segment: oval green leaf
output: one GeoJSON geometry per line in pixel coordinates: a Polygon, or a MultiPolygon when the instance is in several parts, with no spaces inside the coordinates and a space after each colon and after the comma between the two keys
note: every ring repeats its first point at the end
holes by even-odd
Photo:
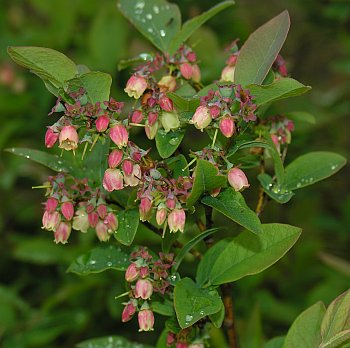
{"type": "Polygon", "coordinates": [[[156,146],[160,156],[163,158],[167,158],[171,156],[176,150],[181,143],[186,131],[183,129],[176,130],[174,131],[170,131],[166,133],[163,129],[159,129],[157,133],[155,138],[156,142],[156,146]]]}
{"type": "Polygon", "coordinates": [[[134,209],[124,210],[118,211],[117,215],[118,217],[118,229],[115,231],[114,236],[120,243],[128,246],[132,244],[138,228],[139,224],[139,212],[137,208],[132,208],[134,209]]]}

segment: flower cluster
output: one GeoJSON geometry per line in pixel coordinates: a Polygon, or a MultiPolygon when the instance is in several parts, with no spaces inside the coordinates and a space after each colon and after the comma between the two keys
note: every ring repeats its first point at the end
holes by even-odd
{"type": "Polygon", "coordinates": [[[217,91],[210,90],[207,95],[201,98],[200,106],[196,110],[190,122],[198,129],[202,131],[209,126],[213,128],[220,129],[221,133],[227,138],[231,137],[235,134],[237,126],[235,126],[243,121],[245,122],[254,121],[257,119],[255,114],[256,106],[253,102],[253,98],[250,94],[249,90],[243,90],[240,85],[228,85],[220,86],[217,91]]]}
{"type": "Polygon", "coordinates": [[[203,339],[199,338],[192,339],[192,335],[191,329],[186,329],[182,330],[178,333],[168,332],[166,340],[166,343],[167,347],[172,348],[204,348],[205,344],[203,343],[203,339]]]}
{"type": "Polygon", "coordinates": [[[98,190],[93,190],[88,186],[87,179],[80,180],[72,178],[63,174],[59,174],[56,176],[50,176],[44,186],[47,190],[46,196],[48,197],[44,205],[45,209],[42,220],[43,225],[43,229],[54,232],[55,242],[65,244],[68,240],[72,229],[86,233],[89,227],[94,228],[100,241],[107,241],[112,233],[118,228],[118,222],[117,217],[105,203],[103,196],[98,190]]]}
{"type": "Polygon", "coordinates": [[[125,276],[129,289],[128,293],[129,297],[129,301],[125,305],[122,315],[122,321],[126,322],[130,320],[138,310],[139,331],[148,331],[153,330],[154,320],[154,316],[149,302],[153,293],[159,293],[163,295],[166,293],[170,285],[168,280],[169,275],[168,271],[174,263],[173,258],[173,254],[167,254],[159,253],[159,258],[155,259],[148,251],[146,247],[140,248],[131,254],[131,262],[126,271],[125,276]]]}

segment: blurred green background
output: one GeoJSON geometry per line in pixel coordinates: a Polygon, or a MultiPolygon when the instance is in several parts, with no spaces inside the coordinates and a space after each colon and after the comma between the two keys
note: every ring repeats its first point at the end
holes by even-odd
{"type": "MultiPolygon", "coordinates": [[[[75,343],[91,337],[118,334],[143,342],[154,342],[158,334],[137,333],[136,320],[121,325],[121,300],[114,300],[114,296],[123,291],[122,275],[111,271],[87,277],[81,277],[66,273],[67,266],[75,257],[98,243],[94,236],[76,236],[67,246],[55,246],[50,233],[41,230],[43,191],[30,189],[46,180],[49,171],[41,166],[0,151],[0,256],[0,346],[5,348],[38,347],[73,347],[75,343]]],[[[292,0],[237,0],[236,6],[218,15],[191,38],[199,55],[204,83],[217,78],[225,62],[224,48],[237,37],[243,42],[254,29],[285,9],[289,9],[292,26],[282,54],[287,61],[291,76],[313,87],[312,92],[302,97],[278,103],[274,106],[275,112],[307,110],[316,117],[317,122],[314,126],[299,124],[295,132],[286,162],[307,151],[318,150],[336,151],[348,158],[350,151],[349,123],[350,110],[350,1],[292,0]]],[[[91,69],[106,71],[113,76],[113,97],[126,100],[122,90],[130,71],[117,72],[117,60],[154,50],[117,11],[114,0],[95,1],[91,0],[3,0],[0,4],[0,112],[2,124],[0,128],[0,148],[21,147],[44,149],[43,142],[46,126],[54,122],[47,115],[55,101],[38,78],[12,63],[6,53],[6,47],[10,45],[46,46],[63,52],[77,63],[88,65],[91,69]]],[[[334,177],[298,192],[291,202],[281,206],[271,201],[262,218],[264,222],[277,221],[298,225],[304,229],[302,237],[290,253],[274,266],[259,275],[246,278],[233,285],[235,308],[242,348],[258,348],[265,339],[284,334],[297,315],[308,306],[322,299],[326,304],[350,286],[349,252],[350,206],[350,173],[348,165],[334,177]]],[[[216,1],[202,0],[177,0],[185,20],[215,5],[216,1]]],[[[160,240],[155,237],[139,235],[137,241],[158,245],[160,240]]],[[[222,347],[219,333],[213,333],[215,337],[212,347],[222,347]]],[[[163,327],[159,319],[155,329],[163,327]]]]}

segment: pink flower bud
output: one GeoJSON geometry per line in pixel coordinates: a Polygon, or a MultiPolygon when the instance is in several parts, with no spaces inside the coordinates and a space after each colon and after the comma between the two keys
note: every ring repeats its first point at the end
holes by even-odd
{"type": "Polygon", "coordinates": [[[237,54],[233,54],[227,59],[226,64],[229,65],[234,66],[236,63],[238,56],[237,54]]]}
{"type": "Polygon", "coordinates": [[[73,202],[64,202],[61,206],[61,211],[64,217],[69,221],[73,218],[74,214],[74,207],[72,203],[73,202]]]}
{"type": "Polygon", "coordinates": [[[133,167],[133,170],[131,175],[125,175],[124,178],[125,186],[136,186],[139,184],[141,176],[142,176],[141,167],[137,164],[136,163],[133,167]]]}
{"type": "Polygon", "coordinates": [[[230,66],[228,65],[222,70],[221,77],[221,81],[230,82],[234,82],[234,78],[235,68],[234,66],[230,66]]]}
{"type": "Polygon", "coordinates": [[[244,172],[240,169],[236,167],[232,168],[231,168],[228,173],[228,178],[229,184],[233,187],[235,191],[241,191],[241,190],[250,186],[248,182],[248,180],[244,172]]]}
{"type": "Polygon", "coordinates": [[[139,278],[139,271],[135,263],[131,263],[128,267],[125,274],[125,280],[128,282],[132,282],[139,278]]]}
{"type": "Polygon", "coordinates": [[[123,164],[122,165],[123,173],[126,175],[131,175],[133,171],[133,162],[129,160],[124,160],[123,164]]]}
{"type": "Polygon", "coordinates": [[[42,219],[43,226],[42,228],[47,230],[50,231],[55,231],[59,224],[61,220],[60,214],[56,211],[50,213],[47,211],[45,211],[42,219]]]}
{"type": "Polygon", "coordinates": [[[159,106],[164,110],[170,112],[173,110],[173,103],[171,99],[166,96],[162,96],[159,100],[159,106]]]}
{"type": "Polygon", "coordinates": [[[97,212],[100,218],[101,219],[103,220],[107,215],[107,210],[106,205],[103,204],[99,204],[97,208],[97,212]]]}
{"type": "Polygon", "coordinates": [[[233,118],[229,116],[224,116],[220,121],[219,126],[220,130],[225,137],[230,138],[234,134],[235,130],[235,124],[233,118]]]}
{"type": "Polygon", "coordinates": [[[196,61],[197,57],[196,58],[196,53],[194,52],[189,52],[186,57],[187,57],[187,59],[188,61],[193,63],[194,62],[196,61]]]}
{"type": "Polygon", "coordinates": [[[131,119],[132,123],[138,124],[142,122],[143,118],[143,114],[141,110],[135,110],[132,115],[131,119]]]}
{"type": "Polygon", "coordinates": [[[153,292],[153,287],[152,282],[146,279],[140,279],[138,280],[137,280],[135,288],[135,298],[141,298],[145,300],[149,299],[151,296],[153,292]]]}
{"type": "Polygon", "coordinates": [[[54,234],[55,239],[54,240],[55,244],[59,243],[66,244],[70,235],[71,231],[71,223],[61,222],[58,226],[54,234]]]}
{"type": "Polygon", "coordinates": [[[116,216],[116,215],[111,212],[109,213],[108,213],[104,221],[104,222],[107,226],[109,234],[110,233],[112,233],[118,229],[118,220],[116,216]]]}
{"type": "Polygon", "coordinates": [[[96,128],[98,132],[103,132],[107,130],[110,120],[107,116],[103,115],[99,117],[98,118],[95,123],[96,124],[96,128]]]}
{"type": "Polygon", "coordinates": [[[79,209],[73,219],[73,229],[81,232],[86,233],[90,225],[88,215],[84,209],[79,209]]]}
{"type": "Polygon", "coordinates": [[[152,202],[148,197],[144,197],[140,199],[142,200],[141,201],[139,206],[139,210],[140,216],[141,221],[146,221],[150,219],[152,212],[152,202]]]}
{"type": "Polygon", "coordinates": [[[171,233],[172,232],[176,232],[178,231],[183,232],[184,230],[185,222],[186,218],[185,211],[182,209],[173,209],[175,210],[171,211],[168,217],[168,225],[171,233]]]}
{"type": "Polygon", "coordinates": [[[119,190],[123,189],[123,176],[120,170],[118,169],[107,169],[105,172],[103,179],[103,187],[104,187],[106,191],[111,192],[115,190],[119,190]]]}
{"type": "Polygon", "coordinates": [[[188,348],[188,344],[185,342],[177,342],[176,347],[177,348],[188,348]]]}
{"type": "Polygon", "coordinates": [[[217,197],[219,194],[221,190],[220,186],[219,188],[213,189],[210,193],[211,196],[213,197],[217,197]]]}
{"type": "Polygon", "coordinates": [[[52,197],[49,197],[45,205],[45,208],[47,212],[52,213],[56,210],[58,204],[58,200],[52,197]]]}
{"type": "Polygon", "coordinates": [[[109,134],[111,139],[118,147],[122,147],[127,146],[128,140],[128,133],[126,129],[123,125],[119,124],[112,127],[109,134]]]}
{"type": "Polygon", "coordinates": [[[127,303],[123,310],[122,315],[122,322],[126,322],[132,319],[132,318],[136,311],[136,307],[132,302],[128,302],[130,303],[127,303]]]}
{"type": "Polygon", "coordinates": [[[158,208],[156,215],[156,220],[158,225],[163,225],[163,224],[165,221],[167,216],[167,212],[165,208],[160,208],[160,209],[158,208]]]}
{"type": "Polygon", "coordinates": [[[88,219],[89,223],[92,228],[95,228],[99,220],[99,217],[97,213],[95,212],[93,212],[88,214],[88,219]]]}
{"type": "Polygon", "coordinates": [[[59,135],[59,147],[68,151],[70,150],[74,150],[77,148],[79,139],[78,136],[76,129],[72,126],[64,126],[59,135]]]}
{"type": "Polygon", "coordinates": [[[113,151],[109,154],[108,161],[109,168],[113,168],[111,169],[118,167],[121,162],[123,157],[123,153],[121,150],[115,149],[116,150],[111,150],[113,151]]]}
{"type": "Polygon", "coordinates": [[[161,117],[161,123],[163,127],[165,132],[167,133],[171,130],[174,130],[179,128],[180,126],[180,122],[178,114],[175,112],[162,112],[161,117]]]}
{"type": "Polygon", "coordinates": [[[57,141],[59,137],[59,134],[54,132],[51,128],[48,128],[45,135],[45,146],[48,148],[52,148],[57,141]]]}
{"type": "Polygon", "coordinates": [[[176,87],[176,81],[175,77],[169,75],[167,76],[163,76],[159,82],[158,83],[159,88],[162,93],[167,92],[171,92],[175,91],[176,87]]]}
{"type": "Polygon", "coordinates": [[[214,119],[215,119],[220,116],[221,110],[219,106],[215,105],[214,105],[209,108],[209,112],[213,120],[214,119]]]}
{"type": "Polygon", "coordinates": [[[157,133],[159,125],[158,126],[158,121],[151,126],[148,124],[145,125],[145,131],[147,138],[151,140],[154,139],[157,133]]]}
{"type": "Polygon", "coordinates": [[[151,126],[155,124],[158,119],[158,113],[154,112],[149,112],[148,116],[147,120],[148,118],[148,124],[151,126]]]}
{"type": "Polygon", "coordinates": [[[95,230],[96,228],[96,234],[98,238],[101,242],[105,242],[109,240],[110,236],[110,235],[108,232],[108,228],[104,222],[100,220],[97,224],[95,230]]]}
{"type": "Polygon", "coordinates": [[[154,108],[152,107],[156,106],[157,102],[157,99],[152,97],[149,97],[147,101],[148,106],[151,108],[154,108]]]}
{"type": "Polygon", "coordinates": [[[180,71],[182,75],[185,79],[191,79],[193,71],[192,66],[188,63],[184,63],[180,65],[180,71]]]}
{"type": "Polygon", "coordinates": [[[176,335],[172,332],[168,332],[166,340],[166,345],[169,346],[173,345],[174,344],[176,339],[176,335]]]}
{"type": "Polygon", "coordinates": [[[148,309],[144,309],[140,311],[139,311],[138,315],[139,331],[153,331],[154,321],[154,316],[152,311],[148,309]]]}
{"type": "Polygon", "coordinates": [[[166,201],[166,205],[168,209],[172,209],[171,210],[175,208],[176,202],[174,198],[175,197],[168,197],[166,201]]]}
{"type": "Polygon", "coordinates": [[[146,266],[142,266],[144,267],[140,267],[140,277],[142,278],[146,278],[149,274],[149,268],[146,266]]]}
{"type": "Polygon", "coordinates": [[[192,79],[194,82],[199,83],[201,79],[201,72],[199,66],[196,64],[192,66],[192,79]]]}
{"type": "Polygon", "coordinates": [[[194,114],[190,123],[194,124],[194,126],[202,131],[205,128],[210,124],[212,119],[208,108],[205,106],[200,106],[196,109],[195,114],[194,114]]]}
{"type": "Polygon", "coordinates": [[[124,90],[128,95],[130,97],[134,97],[135,99],[139,99],[146,89],[147,87],[147,82],[145,78],[139,75],[135,74],[130,77],[124,90]]]}

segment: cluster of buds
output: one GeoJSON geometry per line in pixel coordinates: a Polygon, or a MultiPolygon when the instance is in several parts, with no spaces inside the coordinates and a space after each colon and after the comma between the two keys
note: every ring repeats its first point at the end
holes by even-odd
{"type": "Polygon", "coordinates": [[[102,194],[97,190],[92,190],[87,183],[87,179],[79,180],[65,176],[63,173],[56,176],[50,176],[44,186],[48,189],[46,195],[48,198],[44,205],[45,209],[42,220],[43,225],[43,229],[54,232],[54,242],[63,244],[67,243],[69,237],[72,229],[86,233],[89,228],[94,228],[100,241],[107,241],[112,233],[118,228],[118,221],[116,215],[106,206],[102,194]]]}
{"type": "Polygon", "coordinates": [[[206,96],[202,97],[200,105],[196,110],[190,122],[198,129],[203,130],[208,127],[219,129],[224,136],[228,138],[232,137],[237,132],[237,124],[243,120],[244,122],[255,121],[256,117],[255,113],[256,107],[252,100],[253,99],[248,90],[243,90],[240,85],[232,85],[219,86],[219,90],[216,91],[210,90],[206,96]]]}
{"type": "Polygon", "coordinates": [[[124,103],[118,102],[112,98],[108,101],[102,103],[98,102],[94,104],[88,103],[84,90],[80,89],[78,92],[74,92],[69,94],[73,101],[71,104],[67,103],[62,103],[59,97],[56,104],[49,115],[64,112],[63,116],[54,124],[48,128],[45,137],[45,144],[47,148],[51,148],[58,142],[61,149],[75,152],[79,143],[85,142],[86,146],[90,143],[92,148],[100,137],[107,137],[108,133],[111,139],[119,146],[125,146],[127,141],[125,132],[119,135],[115,127],[121,124],[117,119],[122,110],[124,103]],[[83,128],[85,132],[79,141],[78,130],[83,128]]]}
{"type": "Polygon", "coordinates": [[[204,348],[205,344],[203,343],[203,339],[200,338],[196,339],[191,339],[191,329],[184,329],[177,333],[177,334],[173,332],[169,331],[167,335],[166,342],[167,347],[172,348],[204,348]]]}
{"type": "Polygon", "coordinates": [[[148,331],[153,330],[154,320],[154,316],[149,302],[153,293],[157,292],[164,295],[168,289],[170,284],[167,278],[169,277],[168,270],[173,266],[173,254],[167,254],[159,253],[159,257],[156,261],[145,247],[139,249],[131,254],[131,262],[126,271],[125,275],[125,279],[128,285],[129,291],[129,301],[125,305],[122,315],[122,321],[125,322],[131,320],[135,313],[138,312],[139,331],[148,331]]]}
{"type": "Polygon", "coordinates": [[[282,145],[290,144],[291,140],[291,134],[294,130],[294,122],[290,120],[286,117],[282,115],[276,115],[268,117],[263,123],[269,128],[269,130],[272,140],[279,152],[282,145]]]}

